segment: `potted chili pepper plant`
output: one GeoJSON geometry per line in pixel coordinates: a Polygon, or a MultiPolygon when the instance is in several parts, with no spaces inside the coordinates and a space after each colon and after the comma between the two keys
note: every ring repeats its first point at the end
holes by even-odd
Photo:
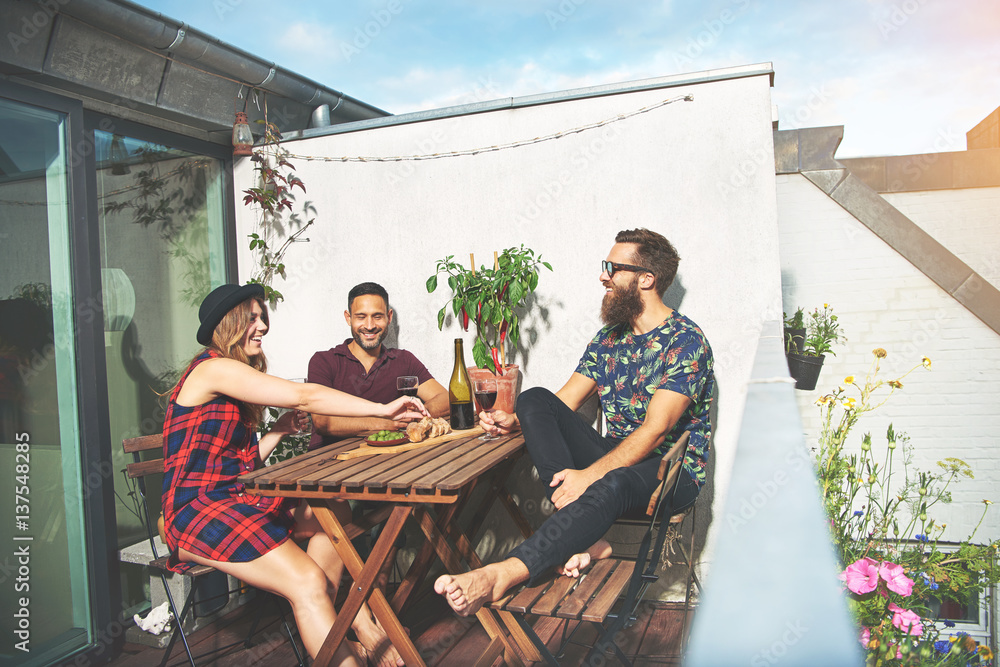
{"type": "Polygon", "coordinates": [[[449,308],[466,332],[471,324],[475,324],[476,338],[471,350],[476,366],[468,368],[473,381],[478,374],[498,379],[498,396],[495,408],[509,412],[513,410],[519,369],[511,361],[520,340],[520,317],[517,311],[523,309],[526,299],[537,288],[540,266],[552,271],[552,266],[532,250],[521,245],[494,255],[494,268],[475,267],[474,258],[470,255],[470,269],[456,262],[452,254],[438,261],[435,274],[426,280],[427,292],[433,293],[438,285],[439,276],[446,275],[448,285],[453,293],[450,300],[437,314],[438,326],[442,330],[449,308]]]}

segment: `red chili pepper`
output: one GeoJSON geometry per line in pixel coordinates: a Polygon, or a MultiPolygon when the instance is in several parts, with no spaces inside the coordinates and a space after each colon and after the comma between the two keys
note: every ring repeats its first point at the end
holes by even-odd
{"type": "Polygon", "coordinates": [[[499,349],[494,346],[491,350],[491,354],[497,374],[499,374],[502,372],[499,354],[499,349]]]}
{"type": "Polygon", "coordinates": [[[477,303],[477,312],[476,321],[477,325],[479,324],[481,320],[482,303],[481,301],[477,303]]]}
{"type": "Polygon", "coordinates": [[[502,301],[509,285],[509,281],[508,283],[505,283],[499,295],[499,299],[502,301]]]}
{"type": "Polygon", "coordinates": [[[508,324],[505,320],[501,326],[499,337],[501,345],[504,343],[506,337],[508,324]]]}
{"type": "Polygon", "coordinates": [[[462,310],[463,328],[467,333],[470,318],[463,305],[462,310]]]}

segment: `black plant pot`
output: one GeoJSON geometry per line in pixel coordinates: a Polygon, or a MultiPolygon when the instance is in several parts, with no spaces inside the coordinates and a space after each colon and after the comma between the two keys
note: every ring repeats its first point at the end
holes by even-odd
{"type": "Polygon", "coordinates": [[[784,327],[784,343],[786,355],[790,353],[801,355],[804,353],[804,341],[806,332],[806,328],[794,328],[784,327]]]}
{"type": "Polygon", "coordinates": [[[796,381],[795,388],[797,389],[810,391],[815,389],[824,359],[824,355],[814,356],[809,356],[800,354],[790,353],[786,355],[790,374],[796,381]]]}

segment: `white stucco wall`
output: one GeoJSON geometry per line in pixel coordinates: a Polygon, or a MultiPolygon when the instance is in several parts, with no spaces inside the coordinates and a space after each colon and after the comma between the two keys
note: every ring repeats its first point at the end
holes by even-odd
{"type": "MultiPolygon", "coordinates": [[[[524,372],[524,387],[540,385],[558,390],[573,371],[586,344],[600,326],[598,311],[603,292],[598,269],[619,230],[644,225],[669,237],[682,257],[678,278],[665,300],[702,326],[714,349],[719,393],[712,480],[700,505],[719,507],[729,474],[750,370],[762,322],[781,313],[769,77],[757,76],[581,99],[288,142],[292,153],[314,156],[389,156],[433,153],[504,144],[590,124],[682,94],[694,94],[694,102],[679,102],[602,128],[543,143],[467,157],[396,163],[335,163],[292,159],[317,211],[317,224],[306,234],[312,241],[293,246],[287,256],[288,280],[275,284],[287,297],[274,314],[265,345],[273,374],[288,377],[304,377],[310,356],[343,340],[350,334],[342,316],[349,288],[368,279],[385,285],[398,320],[398,346],[412,350],[445,385],[452,369],[452,339],[463,335],[470,363],[472,338],[449,317],[443,332],[436,329],[436,313],[447,300],[446,286],[430,296],[423,287],[439,259],[452,253],[465,264],[473,251],[479,264],[492,262],[492,251],[522,244],[539,251],[555,272],[542,271],[535,304],[525,316],[521,335],[534,341],[517,359],[524,372]]],[[[236,164],[237,191],[248,186],[252,175],[246,160],[236,164]]],[[[253,218],[238,206],[238,238],[250,234],[253,218]]],[[[240,279],[250,276],[250,256],[241,241],[240,279]]]]}
{"type": "MultiPolygon", "coordinates": [[[[835,349],[836,355],[827,357],[815,392],[796,391],[808,440],[815,443],[819,427],[819,411],[812,401],[842,383],[846,375],[863,376],[872,360],[871,349],[881,347],[888,351],[881,377],[891,380],[927,356],[932,360],[932,370],[917,369],[883,408],[863,419],[848,443],[856,452],[862,433],[871,432],[874,446],[884,451],[886,426],[891,422],[897,432],[907,432],[914,448],[913,468],[937,470],[936,461],[957,456],[971,465],[976,476],[952,487],[954,503],[933,508],[929,515],[947,524],[944,540],[967,538],[983,513],[982,499],[1000,501],[997,491],[1000,420],[1000,337],[804,177],[797,174],[777,176],[783,293],[785,306],[811,308],[831,303],[849,342],[835,349]]],[[[934,193],[907,193],[886,198],[976,269],[987,269],[1000,239],[1000,229],[996,225],[996,189],[934,193]],[[981,199],[993,197],[992,211],[981,199]],[[971,211],[982,210],[978,220],[971,211]],[[994,225],[984,224],[993,215],[994,225]]],[[[990,511],[976,537],[995,540],[1000,534],[1000,512],[990,511]]]]}

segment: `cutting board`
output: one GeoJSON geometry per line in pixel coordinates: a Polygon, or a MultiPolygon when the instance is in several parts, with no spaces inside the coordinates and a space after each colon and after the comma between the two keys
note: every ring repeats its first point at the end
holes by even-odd
{"type": "Polygon", "coordinates": [[[371,446],[363,442],[355,449],[340,453],[335,457],[339,460],[348,460],[364,456],[380,454],[396,454],[460,438],[477,435],[484,432],[481,426],[477,425],[471,429],[453,431],[447,434],[414,443],[410,442],[387,447],[371,446]]]}

